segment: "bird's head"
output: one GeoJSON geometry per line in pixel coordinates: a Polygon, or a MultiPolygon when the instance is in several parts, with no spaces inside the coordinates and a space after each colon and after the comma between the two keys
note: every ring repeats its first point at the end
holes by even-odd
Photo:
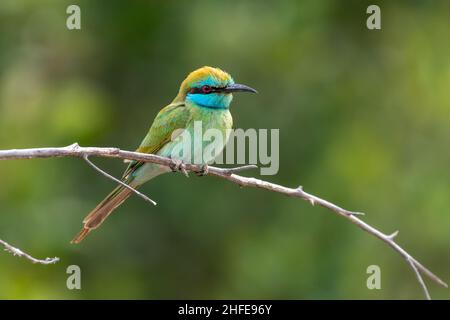
{"type": "Polygon", "coordinates": [[[193,103],[201,107],[224,109],[230,108],[229,107],[233,97],[232,92],[250,92],[254,93],[258,92],[254,89],[245,85],[236,84],[231,76],[227,73],[218,68],[214,68],[205,66],[190,73],[180,86],[180,91],[174,101],[185,101],[193,103]]]}

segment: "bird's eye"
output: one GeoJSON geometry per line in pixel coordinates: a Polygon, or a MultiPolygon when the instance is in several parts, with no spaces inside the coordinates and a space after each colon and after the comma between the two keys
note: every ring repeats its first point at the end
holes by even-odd
{"type": "Polygon", "coordinates": [[[210,86],[206,85],[205,85],[201,87],[201,91],[206,94],[212,92],[212,88],[210,86]]]}

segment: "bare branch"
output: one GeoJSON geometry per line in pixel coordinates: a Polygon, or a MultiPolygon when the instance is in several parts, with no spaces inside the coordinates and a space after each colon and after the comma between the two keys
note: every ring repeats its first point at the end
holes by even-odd
{"type": "Polygon", "coordinates": [[[32,262],[32,263],[48,265],[49,264],[53,264],[59,261],[59,257],[50,258],[42,259],[44,260],[34,258],[28,254],[17,248],[12,246],[6,242],[0,239],[0,244],[5,248],[4,250],[11,253],[15,256],[23,257],[24,258],[32,262]]]}
{"type": "MultiPolygon", "coordinates": [[[[303,187],[291,188],[251,177],[243,177],[235,173],[254,168],[254,166],[246,166],[232,169],[214,167],[208,166],[208,174],[214,176],[222,178],[239,185],[243,187],[251,187],[263,189],[308,201],[312,205],[319,205],[341,216],[357,226],[364,231],[380,239],[401,255],[414,271],[418,280],[421,285],[426,297],[429,298],[429,294],[424,283],[420,273],[424,274],[430,279],[440,285],[447,288],[447,284],[420,263],[399,245],[394,241],[397,234],[397,231],[389,235],[382,232],[363,221],[356,216],[363,213],[350,211],[342,208],[328,201],[303,191],[303,187]]],[[[201,166],[190,164],[180,164],[169,158],[162,157],[157,155],[140,153],[121,150],[116,148],[80,147],[77,143],[61,148],[44,148],[28,149],[8,150],[0,151],[0,160],[64,157],[80,157],[86,160],[88,156],[94,156],[112,158],[118,158],[126,160],[132,160],[155,163],[172,168],[182,169],[181,171],[201,172],[204,168],[201,166]]]]}
{"type": "Polygon", "coordinates": [[[259,167],[255,165],[244,165],[246,166],[242,166],[233,168],[226,168],[224,169],[224,173],[229,175],[249,170],[256,169],[259,167]]]}
{"type": "Polygon", "coordinates": [[[104,176],[110,179],[126,188],[130,190],[143,199],[148,202],[156,206],[157,204],[156,202],[134,188],[125,183],[109,174],[101,169],[92,162],[89,160],[87,155],[84,155],[83,158],[93,169],[97,171],[104,176]]]}
{"type": "Polygon", "coordinates": [[[426,285],[421,275],[416,266],[412,260],[408,258],[407,261],[414,272],[418,281],[422,288],[422,290],[423,290],[427,300],[431,300],[431,297],[429,293],[426,285]]]}

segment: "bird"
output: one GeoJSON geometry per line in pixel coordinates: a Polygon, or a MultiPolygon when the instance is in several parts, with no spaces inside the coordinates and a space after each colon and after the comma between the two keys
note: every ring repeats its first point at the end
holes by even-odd
{"type": "MultiPolygon", "coordinates": [[[[257,93],[256,90],[246,85],[235,83],[230,74],[219,68],[205,66],[190,72],[181,84],[177,95],[171,103],[158,112],[148,132],[135,152],[156,154],[165,157],[172,157],[174,150],[180,147],[184,140],[180,138],[183,132],[193,133],[196,123],[200,123],[203,132],[208,129],[216,129],[224,136],[218,149],[223,149],[228,141],[233,124],[232,116],[229,110],[235,92],[244,92],[257,93]]],[[[83,219],[83,229],[72,239],[71,243],[79,243],[93,230],[99,227],[111,213],[125,201],[133,191],[120,184],[83,219]]],[[[128,166],[124,172],[121,181],[135,189],[152,179],[160,175],[175,170],[172,168],[152,163],[137,161],[130,161],[128,166]]],[[[202,159],[202,165],[206,166],[214,160],[214,155],[202,159]]],[[[186,163],[191,162],[192,158],[185,157],[177,160],[186,163]]],[[[193,154],[200,151],[198,146],[192,146],[193,154]]]]}

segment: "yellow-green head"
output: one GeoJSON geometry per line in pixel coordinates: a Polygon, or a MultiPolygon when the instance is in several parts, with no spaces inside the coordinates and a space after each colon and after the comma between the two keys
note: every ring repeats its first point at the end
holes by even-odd
{"type": "Polygon", "coordinates": [[[207,66],[205,66],[190,73],[182,83],[178,94],[174,101],[180,102],[183,101],[194,104],[201,107],[221,109],[225,109],[229,108],[233,97],[231,93],[240,91],[257,93],[256,90],[245,85],[236,84],[231,76],[226,72],[220,69],[207,66]]]}

